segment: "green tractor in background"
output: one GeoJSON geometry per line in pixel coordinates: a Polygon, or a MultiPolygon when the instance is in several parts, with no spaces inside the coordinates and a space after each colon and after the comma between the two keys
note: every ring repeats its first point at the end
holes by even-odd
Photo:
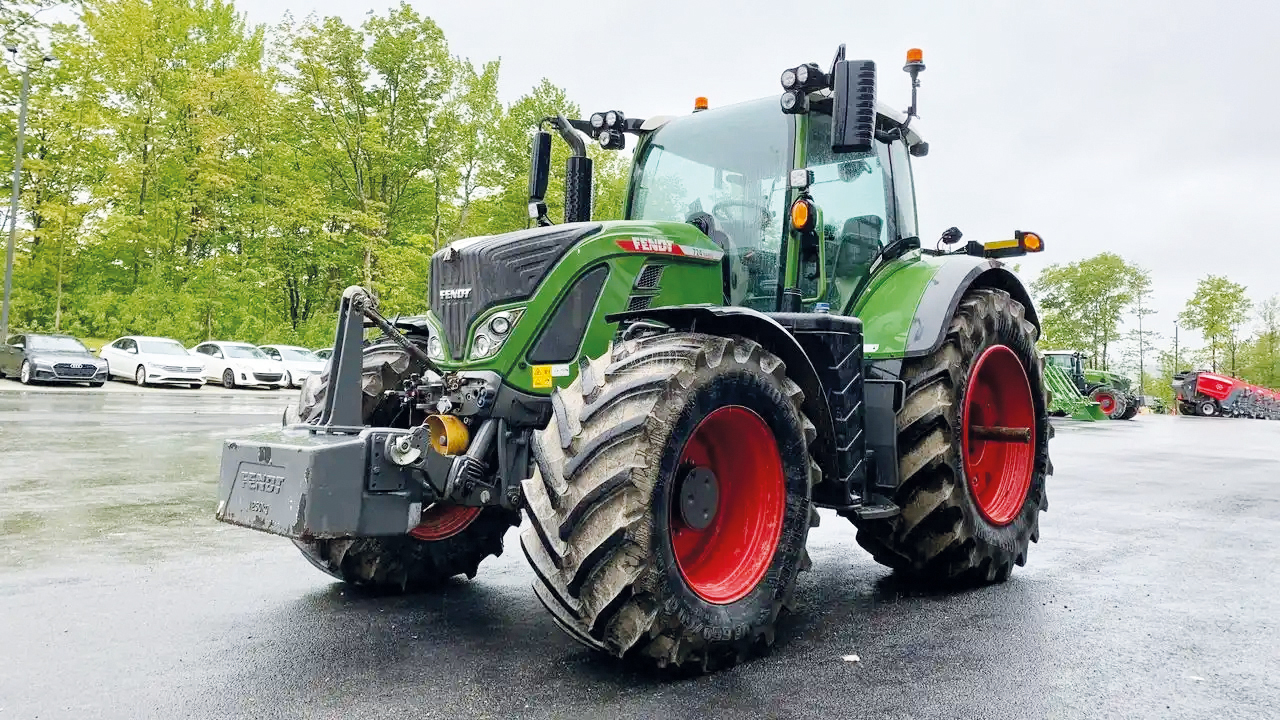
{"type": "Polygon", "coordinates": [[[1134,393],[1130,379],[1117,373],[1088,367],[1089,355],[1081,351],[1067,350],[1044,351],[1045,360],[1059,369],[1069,378],[1082,395],[1097,403],[1102,413],[1111,419],[1129,420],[1136,416],[1142,403],[1140,396],[1134,393]]]}
{"type": "Polygon", "coordinates": [[[388,321],[361,287],[344,292],[330,368],[305,385],[282,430],[225,443],[217,517],[227,522],[290,537],[314,566],[352,585],[402,589],[430,587],[461,573],[471,578],[526,513],[520,544],[534,571],[536,595],[566,632],[588,647],[665,666],[723,667],[773,642],[780,614],[794,606],[797,573],[809,566],[805,539],[824,507],[854,523],[859,544],[906,579],[951,587],[1003,581],[1026,560],[1046,498],[1050,437],[1035,310],[1024,286],[1000,259],[1042,250],[1039,235],[1019,232],[1011,240],[962,244],[954,227],[933,247],[920,246],[910,162],[928,149],[911,124],[922,63],[917,50],[907,55],[914,100],[906,115],[877,106],[875,63],[845,60],[843,45],[828,72],[810,63],[782,73],[784,96],[675,117],[629,118],[614,110],[582,120],[546,119],[573,150],[566,169],[565,224],[552,225],[545,206],[552,134],[535,133],[530,188],[531,230],[454,241],[431,258],[429,314],[388,321]],[[638,138],[624,221],[591,222],[591,169],[583,134],[612,149],[638,138]],[[361,347],[366,323],[381,329],[385,337],[361,347]]]}

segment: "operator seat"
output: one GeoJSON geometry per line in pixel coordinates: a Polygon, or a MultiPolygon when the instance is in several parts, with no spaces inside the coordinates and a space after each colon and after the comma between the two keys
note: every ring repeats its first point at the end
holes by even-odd
{"type": "Polygon", "coordinates": [[[870,271],[871,266],[881,251],[881,238],[883,219],[876,215],[865,215],[847,219],[839,235],[830,264],[828,298],[833,312],[843,312],[846,305],[870,271]]]}
{"type": "Polygon", "coordinates": [[[748,279],[745,271],[742,267],[735,251],[735,244],[730,235],[720,228],[714,217],[709,213],[702,211],[695,211],[689,215],[686,221],[699,229],[725,253],[722,269],[723,294],[728,305],[738,305],[745,298],[748,288],[748,279]]]}

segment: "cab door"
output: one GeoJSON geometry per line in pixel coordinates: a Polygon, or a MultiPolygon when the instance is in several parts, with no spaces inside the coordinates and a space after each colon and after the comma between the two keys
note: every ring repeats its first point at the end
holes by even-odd
{"type": "MultiPolygon", "coordinates": [[[[813,172],[813,181],[808,191],[822,213],[823,246],[826,286],[820,300],[829,303],[831,312],[849,314],[884,249],[897,240],[917,237],[913,185],[908,151],[901,139],[889,144],[877,142],[875,151],[836,153],[831,150],[831,116],[813,111],[799,126],[805,137],[803,166],[813,172]]],[[[801,273],[801,286],[816,289],[818,282],[801,273]]]]}

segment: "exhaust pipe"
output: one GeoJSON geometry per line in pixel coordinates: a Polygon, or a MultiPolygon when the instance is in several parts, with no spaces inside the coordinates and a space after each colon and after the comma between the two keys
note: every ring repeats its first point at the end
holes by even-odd
{"type": "Polygon", "coordinates": [[[593,161],[586,155],[585,143],[566,118],[558,114],[552,121],[560,135],[570,146],[572,153],[566,164],[564,219],[564,223],[585,222],[591,220],[592,200],[593,161]]]}

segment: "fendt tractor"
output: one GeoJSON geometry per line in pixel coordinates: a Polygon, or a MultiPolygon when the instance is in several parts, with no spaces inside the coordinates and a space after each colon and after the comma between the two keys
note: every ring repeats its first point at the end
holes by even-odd
{"type": "Polygon", "coordinates": [[[1280,420],[1280,392],[1251,384],[1241,379],[1207,371],[1183,371],[1174,375],[1172,383],[1179,412],[1184,415],[1217,416],[1280,420]]]}
{"type": "Polygon", "coordinates": [[[1142,402],[1141,397],[1133,392],[1131,381],[1119,373],[1088,367],[1089,354],[1072,350],[1053,350],[1044,352],[1045,360],[1062,370],[1075,385],[1081,394],[1097,403],[1101,412],[1111,419],[1131,419],[1137,415],[1142,402]]]}
{"type": "Polygon", "coordinates": [[[329,370],[306,385],[281,430],[224,444],[217,518],[292,539],[313,565],[348,584],[397,589],[428,587],[460,574],[472,577],[526,513],[520,543],[533,571],[535,594],[561,628],[588,647],[662,666],[723,667],[773,643],[780,614],[794,606],[797,573],[810,565],[805,542],[823,507],[853,522],[858,544],[905,579],[949,586],[1003,581],[1026,560],[1046,498],[1050,434],[1037,342],[1039,323],[1025,287],[999,260],[1043,249],[1035,232],[982,245],[950,229],[933,248],[920,243],[910,163],[929,148],[912,126],[922,57],[908,52],[913,106],[903,115],[877,105],[875,63],[845,60],[843,45],[828,70],[810,62],[782,73],[782,97],[706,110],[679,117],[630,118],[617,111],[544,121],[568,143],[563,224],[551,224],[546,205],[552,136],[545,128],[533,134],[529,230],[453,241],[430,259],[430,312],[389,322],[359,286],[344,291],[329,370]],[[613,150],[637,140],[623,221],[591,221],[592,176],[583,135],[613,150]],[[366,322],[384,336],[362,348],[366,322]]]}

